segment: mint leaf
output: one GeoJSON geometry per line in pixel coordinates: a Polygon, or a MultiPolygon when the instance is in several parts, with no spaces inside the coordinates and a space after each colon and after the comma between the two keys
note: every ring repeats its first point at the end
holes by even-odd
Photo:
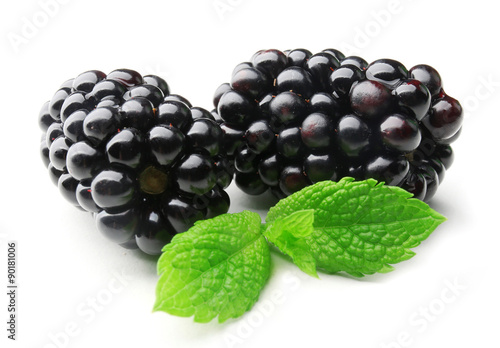
{"type": "Polygon", "coordinates": [[[300,210],[288,215],[282,216],[270,223],[266,224],[264,235],[284,253],[292,257],[294,263],[304,272],[314,277],[318,277],[316,270],[316,263],[311,254],[303,251],[307,248],[304,238],[314,232],[314,209],[300,210]]]}
{"type": "Polygon", "coordinates": [[[292,240],[289,234],[270,230],[265,232],[268,239],[285,253],[290,255],[295,262],[297,257],[300,261],[298,266],[309,274],[312,274],[310,263],[314,263],[316,268],[332,273],[343,271],[354,276],[361,277],[366,274],[385,273],[393,269],[391,265],[408,259],[415,255],[410,249],[416,247],[431,234],[434,229],[446,219],[420,200],[410,198],[411,194],[398,187],[386,186],[372,179],[356,182],[351,178],[344,178],[337,183],[326,181],[310,186],[282,200],[268,212],[266,223],[272,226],[288,216],[300,211],[314,209],[313,232],[303,237],[292,240]]]}
{"type": "Polygon", "coordinates": [[[169,244],[165,246],[158,262],[158,272],[160,276],[156,291],[156,302],[153,311],[164,311],[174,315],[186,317],[194,315],[194,321],[202,323],[208,322],[217,316],[220,323],[230,318],[239,317],[249,310],[258,299],[260,292],[270,275],[270,249],[261,232],[261,219],[259,215],[248,211],[235,214],[225,214],[209,220],[199,221],[187,232],[176,235],[169,244]]]}
{"type": "Polygon", "coordinates": [[[368,274],[389,272],[394,269],[391,265],[411,258],[414,254],[410,249],[420,245],[445,218],[401,188],[386,186],[372,179],[356,182],[351,178],[345,178],[337,182],[325,181],[308,187],[282,200],[270,210],[263,226],[258,214],[247,211],[236,214],[225,214],[212,219],[198,222],[187,232],[176,235],[164,249],[158,263],[159,280],[156,291],[155,311],[162,311],[183,317],[194,316],[195,322],[208,322],[217,317],[219,322],[241,316],[254,305],[270,274],[270,251],[266,239],[292,258],[301,270],[317,278],[317,268],[330,273],[343,271],[358,277],[368,274]]]}
{"type": "MultiPolygon", "coordinates": [[[[309,209],[307,210],[300,210],[286,216],[280,217],[273,222],[266,224],[264,234],[267,236],[271,236],[275,238],[280,238],[284,234],[289,234],[291,238],[296,239],[306,237],[314,231],[313,225],[314,221],[314,209],[309,209]]],[[[287,238],[284,235],[283,238],[287,238]]]]}

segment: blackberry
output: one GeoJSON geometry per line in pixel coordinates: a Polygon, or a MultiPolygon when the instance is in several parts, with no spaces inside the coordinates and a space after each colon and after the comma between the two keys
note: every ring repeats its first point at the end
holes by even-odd
{"type": "Polygon", "coordinates": [[[241,63],[234,69],[230,83],[224,83],[217,89],[213,98],[215,109],[212,113],[220,124],[224,135],[225,150],[229,160],[234,163],[236,185],[249,194],[260,194],[269,189],[280,199],[306,186],[324,180],[337,180],[347,175],[358,179],[374,178],[404,188],[422,200],[429,201],[435,193],[454,157],[450,144],[459,137],[463,118],[461,104],[444,92],[440,75],[435,69],[427,65],[418,65],[408,70],[402,63],[391,59],[380,59],[370,63],[357,56],[345,57],[339,50],[327,49],[315,54],[305,49],[295,49],[282,52],[273,49],[257,51],[248,62],[241,63]]]}
{"type": "MultiPolygon", "coordinates": [[[[183,97],[171,94],[166,80],[154,75],[141,76],[138,72],[127,69],[119,69],[108,74],[95,70],[87,71],[64,83],[49,102],[42,106],[39,116],[39,125],[44,133],[40,149],[43,160],[49,171],[52,181],[56,183],[64,197],[75,206],[94,214],[98,230],[111,240],[127,248],[137,248],[149,254],[159,254],[163,246],[169,242],[175,234],[184,232],[198,220],[215,216],[227,212],[229,205],[229,198],[224,189],[231,183],[232,175],[230,164],[223,149],[224,143],[223,132],[211,113],[201,108],[194,107],[183,97]]],[[[258,128],[256,136],[256,144],[263,129],[258,128]]],[[[268,78],[257,69],[256,74],[263,79],[268,78]]]]}

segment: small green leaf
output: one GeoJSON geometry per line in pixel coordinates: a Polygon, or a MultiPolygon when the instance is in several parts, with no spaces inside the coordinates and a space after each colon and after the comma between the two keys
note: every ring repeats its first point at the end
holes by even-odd
{"type": "Polygon", "coordinates": [[[314,209],[294,211],[292,214],[279,217],[271,223],[265,225],[264,235],[284,253],[290,256],[295,264],[304,272],[314,277],[318,277],[316,270],[316,264],[315,260],[310,253],[304,252],[307,247],[304,243],[304,238],[314,232],[314,209]]]}
{"type": "Polygon", "coordinates": [[[301,238],[305,237],[310,234],[314,231],[313,225],[314,221],[314,209],[308,209],[306,210],[300,210],[292,213],[292,214],[278,218],[273,223],[269,223],[265,225],[265,231],[264,233],[266,236],[271,235],[276,236],[277,239],[285,230],[291,236],[297,238],[301,238]]]}
{"type": "Polygon", "coordinates": [[[294,247],[289,249],[290,254],[295,264],[305,273],[313,277],[318,278],[316,262],[312,254],[301,248],[302,246],[298,245],[294,247]]]}
{"type": "Polygon", "coordinates": [[[202,323],[208,322],[217,316],[219,323],[242,315],[251,308],[258,299],[260,292],[270,276],[270,249],[261,232],[261,219],[259,215],[248,211],[235,214],[225,214],[209,220],[199,221],[187,232],[176,235],[169,244],[165,246],[158,262],[158,272],[160,276],[156,291],[155,311],[164,311],[174,315],[186,317],[194,315],[194,321],[202,323]]]}
{"type": "Polygon", "coordinates": [[[446,219],[420,200],[412,199],[411,194],[401,188],[383,185],[372,179],[356,182],[351,178],[344,178],[337,183],[326,181],[310,186],[282,200],[268,212],[266,223],[272,226],[280,220],[297,212],[309,209],[314,209],[314,231],[306,236],[290,241],[290,236],[285,233],[280,235],[276,232],[266,232],[267,238],[285,253],[301,255],[299,268],[305,268],[304,263],[308,264],[308,274],[313,273],[309,270],[314,259],[317,268],[332,273],[343,271],[354,276],[361,277],[366,274],[385,273],[394,269],[390,265],[409,259],[415,254],[409,249],[417,246],[431,234],[434,229],[446,219]],[[291,252],[290,244],[294,244],[291,252]]]}

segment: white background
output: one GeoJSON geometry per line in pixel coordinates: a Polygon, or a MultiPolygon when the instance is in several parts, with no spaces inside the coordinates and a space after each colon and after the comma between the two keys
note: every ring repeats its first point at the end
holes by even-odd
{"type": "MultiPolygon", "coordinates": [[[[459,2],[431,1],[278,1],[260,0],[152,1],[63,1],[48,9],[40,4],[55,2],[28,0],[5,3],[1,11],[1,76],[0,267],[0,345],[11,347],[247,347],[457,347],[490,347],[498,343],[500,299],[497,271],[500,237],[498,225],[498,150],[500,78],[499,20],[489,1],[473,1],[464,6],[459,2]],[[210,109],[213,91],[220,83],[228,81],[232,68],[262,48],[290,49],[300,47],[316,52],[331,47],[364,57],[368,61],[388,57],[402,61],[408,68],[423,62],[433,66],[441,73],[447,93],[461,101],[467,111],[463,132],[455,146],[456,160],[430,205],[449,218],[429,239],[416,249],[417,255],[389,274],[370,276],[360,280],[341,275],[320,275],[321,281],[301,274],[293,265],[274,253],[272,278],[263,291],[258,306],[241,318],[224,323],[194,324],[191,318],[179,318],[163,313],[151,313],[156,282],[155,259],[117,247],[96,232],[91,216],[68,205],[51,182],[39,156],[38,110],[63,81],[91,68],[108,72],[121,66],[166,77],[173,93],[184,95],[195,105],[210,109]],[[19,247],[18,342],[7,341],[6,240],[17,240],[19,247]],[[27,22],[37,25],[30,33],[27,22]],[[98,298],[95,310],[89,303],[98,298]]],[[[243,194],[234,185],[229,188],[233,212],[249,209],[264,213],[273,200],[267,196],[255,199],[243,194]]]]}

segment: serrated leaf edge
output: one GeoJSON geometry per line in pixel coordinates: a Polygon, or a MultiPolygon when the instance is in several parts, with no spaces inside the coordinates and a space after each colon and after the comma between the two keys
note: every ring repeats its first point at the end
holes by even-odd
{"type": "MultiPolygon", "coordinates": [[[[269,255],[270,251],[269,245],[266,239],[262,234],[262,225],[260,225],[258,231],[248,231],[255,234],[255,238],[234,252],[225,259],[219,262],[203,272],[199,276],[192,280],[183,287],[179,289],[172,295],[165,299],[159,300],[158,292],[161,292],[157,283],[156,299],[153,307],[152,312],[162,311],[174,315],[182,317],[190,317],[194,315],[194,322],[201,323],[207,323],[214,319],[215,317],[205,321],[196,317],[196,313],[186,313],[178,312],[173,308],[163,308],[164,302],[176,295],[188,285],[202,277],[208,272],[222,264],[227,262],[232,258],[247,248],[253,245],[261,239],[265,242],[263,244],[267,246],[266,250],[269,255]]],[[[167,244],[162,250],[162,254],[157,264],[157,270],[159,277],[158,283],[160,281],[165,272],[162,269],[169,266],[162,266],[160,261],[164,254],[173,250],[168,250],[174,248],[173,244],[174,240],[186,238],[183,234],[188,233],[189,230],[181,234],[177,234],[172,240],[171,243],[167,244]]],[[[222,323],[231,318],[238,318],[234,316],[226,318],[221,318],[220,313],[217,313],[218,322],[222,323]]],[[[251,306],[245,311],[248,311],[258,299],[260,292],[259,292],[256,297],[251,299],[251,306]]],[[[265,277],[264,282],[267,282],[270,276],[270,271],[265,277]]],[[[202,223],[208,220],[201,220],[197,223],[202,223]]],[[[249,211],[244,211],[253,214],[259,214],[249,211]]],[[[185,241],[190,242],[191,240],[185,241]]],[[[182,241],[177,244],[184,242],[182,241]]]]}

